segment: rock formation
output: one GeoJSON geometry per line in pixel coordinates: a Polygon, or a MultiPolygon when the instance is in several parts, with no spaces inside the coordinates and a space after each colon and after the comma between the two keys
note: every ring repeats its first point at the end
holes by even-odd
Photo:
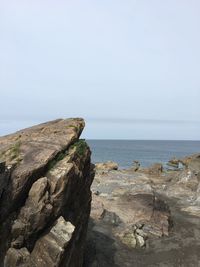
{"type": "Polygon", "coordinates": [[[108,171],[103,173],[96,172],[94,181],[92,185],[93,199],[92,203],[91,218],[89,225],[87,248],[86,252],[85,267],[94,267],[99,266],[130,267],[134,266],[147,267],[161,266],[172,267],[181,266],[185,267],[192,266],[200,266],[200,256],[198,252],[200,248],[200,226],[199,222],[200,218],[200,155],[195,155],[177,161],[183,162],[186,167],[175,171],[163,169],[162,164],[156,164],[145,169],[140,169],[136,171],[132,168],[126,170],[108,171]]]}
{"type": "Polygon", "coordinates": [[[90,188],[93,178],[93,171],[90,160],[90,150],[84,140],[79,140],[79,137],[84,127],[84,121],[81,119],[72,119],[64,120],[60,119],[29,128],[7,136],[0,138],[0,249],[0,267],[43,267],[47,266],[51,267],[77,267],[82,266],[84,249],[91,203],[91,195],[90,188]]]}
{"type": "Polygon", "coordinates": [[[100,163],[96,163],[95,166],[95,170],[98,172],[107,172],[113,170],[117,170],[118,168],[118,164],[116,162],[110,161],[106,161],[108,162],[100,163]]]}

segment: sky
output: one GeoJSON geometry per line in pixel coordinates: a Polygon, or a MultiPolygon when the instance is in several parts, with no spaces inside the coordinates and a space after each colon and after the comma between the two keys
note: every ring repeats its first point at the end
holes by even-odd
{"type": "Polygon", "coordinates": [[[165,139],[200,140],[200,109],[199,105],[200,95],[200,37],[199,33],[200,23],[200,0],[170,0],[166,1],[154,0],[127,0],[123,1],[115,0],[34,0],[0,0],[0,135],[5,134],[38,123],[58,118],[83,117],[86,121],[86,127],[82,136],[91,139],[165,139]]]}

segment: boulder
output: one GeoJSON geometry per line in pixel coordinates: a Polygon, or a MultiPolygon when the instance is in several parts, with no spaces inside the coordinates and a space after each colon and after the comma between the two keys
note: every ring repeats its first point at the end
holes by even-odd
{"type": "Polygon", "coordinates": [[[101,219],[105,224],[109,224],[114,226],[118,226],[121,222],[122,224],[122,222],[119,216],[118,216],[113,212],[107,211],[109,210],[104,209],[102,214],[101,215],[101,219]]]}
{"type": "Polygon", "coordinates": [[[104,163],[96,163],[95,165],[95,169],[98,171],[107,171],[118,170],[118,164],[112,161],[108,161],[104,163]]]}

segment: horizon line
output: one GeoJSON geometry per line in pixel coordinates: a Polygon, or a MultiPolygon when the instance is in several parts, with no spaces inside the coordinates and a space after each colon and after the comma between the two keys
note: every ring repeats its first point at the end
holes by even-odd
{"type": "Polygon", "coordinates": [[[83,139],[91,141],[185,141],[200,142],[200,140],[186,139],[109,139],[111,138],[107,139],[103,138],[101,139],[97,138],[99,139],[95,138],[94,139],[92,138],[81,138],[83,139]]]}

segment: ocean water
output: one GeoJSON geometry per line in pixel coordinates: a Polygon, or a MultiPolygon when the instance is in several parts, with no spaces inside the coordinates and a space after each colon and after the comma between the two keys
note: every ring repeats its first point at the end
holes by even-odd
{"type": "Polygon", "coordinates": [[[133,161],[136,160],[140,161],[141,165],[145,167],[149,166],[154,163],[159,162],[165,164],[172,158],[176,157],[180,158],[188,155],[196,153],[200,153],[200,141],[163,141],[133,140],[87,140],[88,144],[89,144],[92,151],[92,159],[93,163],[106,161],[111,160],[117,162],[121,168],[127,168],[131,166],[133,161]]]}

